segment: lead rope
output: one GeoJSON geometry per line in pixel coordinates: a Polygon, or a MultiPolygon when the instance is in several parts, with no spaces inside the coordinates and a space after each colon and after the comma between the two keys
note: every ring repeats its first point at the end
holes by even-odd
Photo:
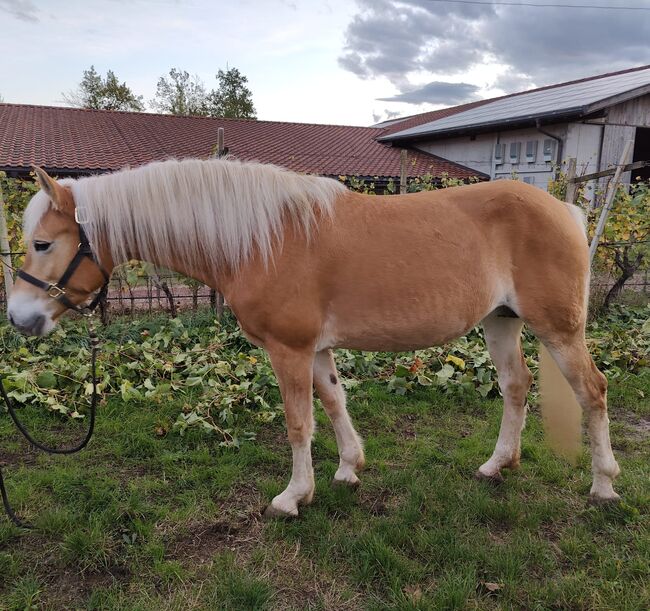
{"type": "MultiPolygon", "coordinates": [[[[96,360],[99,349],[99,342],[91,316],[93,312],[86,308],[84,314],[88,321],[88,328],[91,350],[92,399],[91,397],[88,429],[86,435],[76,446],[60,448],[51,447],[35,440],[19,419],[0,377],[0,391],[8,412],[18,429],[30,444],[47,453],[54,454],[72,454],[80,451],[88,444],[94,432],[96,409],[98,399],[96,365],[96,360]]],[[[32,525],[20,519],[15,513],[8,499],[2,471],[0,467],[0,493],[6,514],[17,527],[31,529],[32,525]]]]}

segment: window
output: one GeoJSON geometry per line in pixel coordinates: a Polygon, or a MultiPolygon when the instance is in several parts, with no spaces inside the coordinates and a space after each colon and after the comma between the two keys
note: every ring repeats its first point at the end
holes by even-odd
{"type": "Polygon", "coordinates": [[[509,160],[511,164],[515,164],[519,163],[520,158],[521,144],[520,142],[511,142],[510,147],[509,160]]]}
{"type": "Polygon", "coordinates": [[[533,176],[527,176],[523,177],[523,182],[527,184],[534,185],[535,183],[535,177],[533,176]]]}
{"type": "Polygon", "coordinates": [[[545,162],[553,161],[556,145],[556,141],[549,138],[544,140],[543,154],[543,158],[545,162]]]}
{"type": "Polygon", "coordinates": [[[505,149],[505,144],[501,143],[497,143],[495,147],[495,161],[496,165],[500,165],[504,163],[505,149]]]}
{"type": "Polygon", "coordinates": [[[532,141],[527,141],[526,146],[526,161],[529,163],[534,163],[536,160],[537,154],[538,140],[532,141]]]}

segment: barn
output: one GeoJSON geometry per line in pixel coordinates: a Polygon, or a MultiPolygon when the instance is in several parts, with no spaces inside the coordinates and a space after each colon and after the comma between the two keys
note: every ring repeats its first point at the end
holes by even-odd
{"type": "MultiPolygon", "coordinates": [[[[559,84],[415,116],[404,120],[379,124],[389,131],[378,137],[379,141],[437,155],[488,175],[492,179],[511,178],[514,174],[524,181],[546,189],[556,167],[569,158],[576,158],[578,174],[588,174],[607,169],[618,163],[627,141],[634,141],[632,162],[640,162],[650,159],[650,65],[559,84]]],[[[650,166],[625,173],[621,179],[627,183],[633,178],[650,179],[650,166]]]]}

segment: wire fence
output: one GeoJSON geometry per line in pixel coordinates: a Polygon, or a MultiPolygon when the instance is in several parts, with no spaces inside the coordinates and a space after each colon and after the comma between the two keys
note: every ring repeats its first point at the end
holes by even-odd
{"type": "MultiPolygon", "coordinates": [[[[223,311],[224,305],[223,297],[215,290],[190,278],[162,269],[156,269],[154,274],[145,273],[145,268],[138,269],[137,279],[128,279],[128,275],[118,267],[112,275],[104,307],[104,316],[117,315],[129,315],[133,316],[162,311],[170,312],[174,316],[181,310],[195,310],[200,307],[210,306],[219,314],[223,311]]],[[[637,274],[625,283],[625,290],[646,296],[650,294],[650,269],[637,274]]],[[[591,288],[592,295],[602,296],[606,294],[616,281],[615,277],[605,274],[593,274],[591,288]]],[[[5,286],[0,282],[0,306],[4,311],[6,303],[5,286]]],[[[24,254],[20,252],[4,253],[0,252],[0,256],[9,254],[13,261],[24,254]]]]}
{"type": "MultiPolygon", "coordinates": [[[[159,311],[167,311],[174,315],[180,310],[193,309],[209,305],[219,312],[223,307],[223,298],[216,290],[194,280],[168,270],[156,268],[153,274],[146,273],[144,266],[138,269],[135,279],[128,279],[129,274],[118,268],[112,274],[103,308],[108,314],[137,315],[159,311]]],[[[4,284],[0,282],[0,306],[4,309],[6,305],[6,290],[4,284]]],[[[0,253],[0,257],[10,255],[13,264],[26,253],[20,252],[0,253]]],[[[5,265],[3,273],[11,273],[5,265]]]]}

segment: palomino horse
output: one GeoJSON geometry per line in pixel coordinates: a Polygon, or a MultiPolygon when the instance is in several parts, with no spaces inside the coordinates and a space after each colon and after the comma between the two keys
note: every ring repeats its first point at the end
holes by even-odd
{"type": "MultiPolygon", "coordinates": [[[[619,470],[610,446],[606,400],[606,380],[593,363],[585,344],[589,267],[586,238],[581,211],[519,181],[502,181],[399,196],[366,196],[351,192],[332,179],[297,174],[272,166],[228,160],[171,160],[104,175],[57,182],[37,168],[41,191],[34,196],[25,213],[25,235],[29,245],[23,271],[54,286],[48,290],[19,278],[8,306],[9,320],[25,334],[40,335],[49,332],[65,309],[55,284],[78,249],[81,223],[98,260],[106,271],[129,259],[144,259],[194,278],[223,292],[248,339],[268,352],[283,398],[294,465],[288,487],[271,501],[269,515],[298,515],[298,506],[312,501],[314,485],[310,443],[313,431],[313,389],[314,385],[335,430],[340,459],[334,482],[358,485],[357,471],[365,464],[362,443],[350,420],[331,350],[338,347],[365,350],[403,351],[443,344],[482,323],[504,399],[503,419],[494,454],[478,469],[481,477],[499,479],[501,468],[518,466],[527,395],[532,378],[521,353],[520,334],[524,321],[547,347],[589,418],[593,474],[592,498],[600,501],[618,498],[611,484],[619,470]]],[[[96,262],[84,257],[65,287],[67,299],[77,305],[105,281],[96,262]]]]}

